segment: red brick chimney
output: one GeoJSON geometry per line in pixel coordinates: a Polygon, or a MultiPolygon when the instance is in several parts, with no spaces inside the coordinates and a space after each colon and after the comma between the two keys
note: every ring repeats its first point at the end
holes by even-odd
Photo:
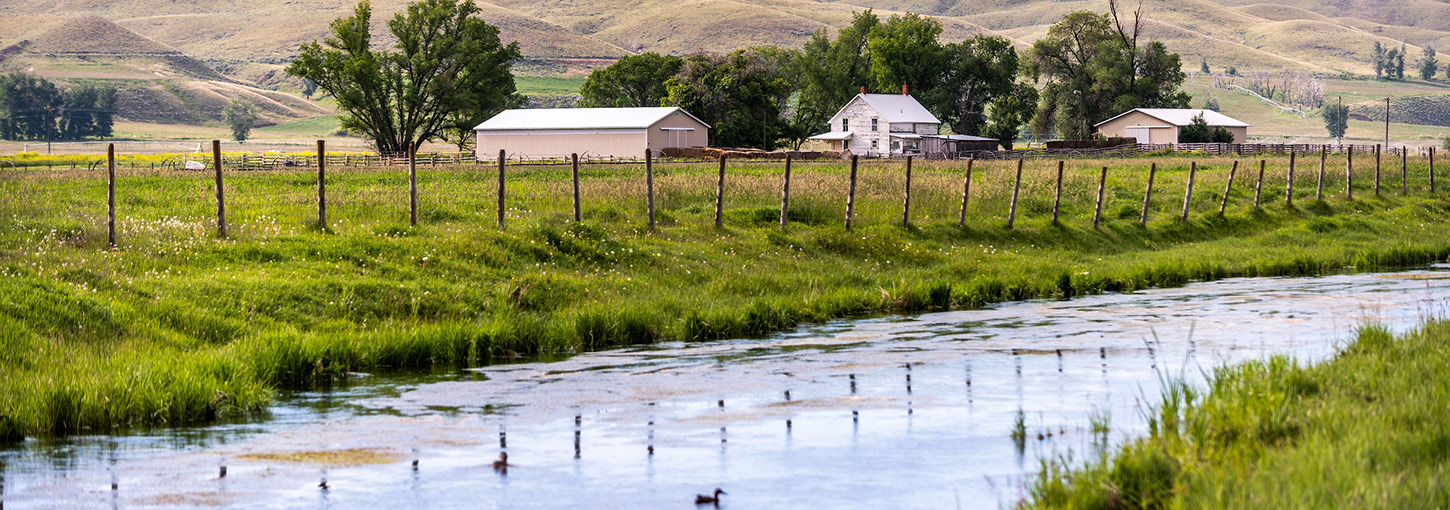
{"type": "Polygon", "coordinates": [[[902,86],[902,95],[909,95],[908,85],[904,84],[902,86]]]}
{"type": "Polygon", "coordinates": [[[865,94],[866,92],[866,88],[865,86],[861,86],[860,89],[860,94],[865,94]]]}

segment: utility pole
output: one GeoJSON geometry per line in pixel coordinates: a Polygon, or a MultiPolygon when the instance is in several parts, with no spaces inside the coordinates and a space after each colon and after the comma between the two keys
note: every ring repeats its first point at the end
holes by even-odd
{"type": "Polygon", "coordinates": [[[1388,149],[1389,147],[1390,115],[1390,96],[1387,95],[1386,100],[1385,130],[1385,148],[1388,149]]]}

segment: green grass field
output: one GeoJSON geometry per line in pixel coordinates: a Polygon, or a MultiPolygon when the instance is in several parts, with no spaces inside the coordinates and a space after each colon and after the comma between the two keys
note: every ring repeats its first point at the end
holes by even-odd
{"type": "Polygon", "coordinates": [[[1067,470],[1062,462],[1051,461],[1030,488],[1031,501],[1023,507],[1090,509],[1131,508],[1443,508],[1450,504],[1446,458],[1450,456],[1450,434],[1443,421],[1450,398],[1450,389],[1443,372],[1450,359],[1450,322],[1435,322],[1398,339],[1374,325],[1362,328],[1356,340],[1326,363],[1306,366],[1281,357],[1218,369],[1205,393],[1180,384],[1167,394],[1150,423],[1151,434],[1097,458],[1081,469],[1067,470]]]}
{"type": "Polygon", "coordinates": [[[117,249],[107,247],[104,171],[25,169],[0,173],[0,241],[0,438],[99,431],[134,424],[185,424],[259,410],[274,390],[324,383],[354,371],[481,363],[503,356],[570,352],[660,341],[749,337],[835,317],[973,307],[1009,300],[1128,290],[1234,276],[1309,274],[1446,261],[1450,245],[1443,232],[1450,210],[1445,193],[1429,194],[1425,159],[1409,160],[1409,196],[1400,196],[1399,173],[1385,170],[1383,195],[1373,196],[1373,165],[1357,166],[1355,200],[1344,199],[1343,159],[1330,158],[1323,201],[1314,200],[1316,172],[1306,160],[1297,168],[1295,205],[1284,204],[1286,158],[1269,158],[1260,212],[1251,211],[1258,166],[1239,168],[1225,215],[1219,215],[1231,159],[1201,158],[1187,222],[1179,221],[1190,158],[1068,161],[1058,226],[1051,223],[1056,164],[1029,160],[1024,172],[1013,230],[1007,228],[1015,162],[977,162],[964,226],[959,226],[964,162],[917,162],[912,181],[911,226],[901,226],[904,173],[901,161],[865,161],[861,167],[853,230],[843,228],[849,169],[842,162],[798,163],[793,170],[789,227],[777,226],[782,168],[776,163],[733,163],[726,178],[723,228],[713,227],[716,168],[711,164],[657,164],[654,185],[658,227],[647,228],[644,170],[638,165],[585,166],[581,171],[582,223],[573,223],[569,169],[563,165],[508,169],[506,228],[496,226],[497,177],[490,165],[420,168],[418,225],[409,227],[404,168],[329,168],[327,225],[317,225],[316,174],[312,169],[228,173],[226,184],[229,237],[216,236],[215,194],[210,173],[124,169],[117,178],[117,249]],[[1137,225],[1149,163],[1159,166],[1147,228],[1137,225]],[[1091,228],[1100,167],[1110,166],[1101,228],[1091,228]]]}
{"type": "Polygon", "coordinates": [[[585,78],[527,76],[515,76],[515,84],[517,93],[527,95],[578,95],[585,78]]]}

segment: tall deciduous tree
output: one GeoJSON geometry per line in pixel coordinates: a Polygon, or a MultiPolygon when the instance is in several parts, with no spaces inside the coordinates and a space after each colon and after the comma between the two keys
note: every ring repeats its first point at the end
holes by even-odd
{"type": "MultiPolygon", "coordinates": [[[[1016,85],[1020,64],[1019,57],[1009,41],[1003,38],[980,35],[958,43],[949,44],[944,47],[944,63],[940,69],[936,85],[922,94],[924,105],[957,134],[978,135],[987,121],[987,106],[999,97],[1015,95],[1016,99],[1026,99],[1016,85]]],[[[1011,130],[1014,138],[1017,130],[1015,125],[1011,130]]],[[[1004,103],[1005,108],[1014,103],[1004,103]]],[[[1035,99],[1035,90],[1031,99],[1035,99]]]]}
{"type": "Polygon", "coordinates": [[[1015,141],[1023,126],[1030,121],[1037,107],[1038,97],[1037,89],[1029,84],[1020,83],[1015,85],[1012,93],[995,96],[990,103],[987,112],[987,122],[982,130],[982,135],[997,139],[1004,149],[1010,150],[1014,147],[1015,141]]]}
{"type": "Polygon", "coordinates": [[[1374,41],[1372,62],[1376,78],[1380,78],[1384,75],[1387,65],[1387,52],[1385,47],[1378,41],[1374,41]]]}
{"type": "Polygon", "coordinates": [[[1440,66],[1437,59],[1436,50],[1432,47],[1426,47],[1423,55],[1418,64],[1420,74],[1423,79],[1427,80],[1431,80],[1438,74],[1440,66]]]}
{"type": "Polygon", "coordinates": [[[942,75],[942,68],[947,59],[945,49],[937,39],[943,29],[939,21],[913,13],[901,15],[894,15],[884,23],[873,27],[868,37],[868,43],[871,56],[871,74],[877,90],[887,93],[897,91],[904,85],[924,96],[937,85],[942,75]]]}
{"type": "Polygon", "coordinates": [[[253,126],[259,119],[259,112],[253,103],[236,98],[232,98],[223,110],[223,119],[230,129],[234,140],[243,141],[247,139],[253,126]]]}
{"type": "Polygon", "coordinates": [[[1071,12],[1051,27],[1045,37],[1034,43],[1024,68],[1034,80],[1045,81],[1037,114],[1032,123],[1039,133],[1055,131],[1065,138],[1084,139],[1091,134],[1093,124],[1127,110],[1140,107],[1186,108],[1191,97],[1179,89],[1186,76],[1181,69],[1181,57],[1168,51],[1161,42],[1138,43],[1141,22],[1135,20],[1130,26],[1116,17],[1116,2],[1110,2],[1113,14],[1106,15],[1085,11],[1071,12]]]}
{"type": "Polygon", "coordinates": [[[828,129],[825,125],[832,115],[856,95],[861,87],[875,88],[872,76],[868,36],[881,21],[868,9],[854,14],[851,25],[839,30],[832,41],[825,28],[817,31],[801,50],[794,75],[799,92],[795,113],[797,129],[813,134],[828,129]]]}
{"type": "Polygon", "coordinates": [[[49,81],[33,75],[17,72],[0,77],[0,138],[15,140],[72,140],[90,137],[109,137],[112,132],[116,95],[116,88],[85,85],[64,89],[49,81]]]}
{"type": "Polygon", "coordinates": [[[501,44],[497,29],[476,17],[481,11],[472,0],[418,0],[387,22],[389,31],[397,40],[392,51],[374,51],[370,37],[371,3],[365,0],[357,5],[353,15],[332,21],[330,37],[303,45],[300,55],[287,68],[288,74],[315,81],[318,87],[333,96],[344,113],[339,123],[345,128],[372,138],[378,151],[388,153],[404,152],[421,142],[445,136],[448,131],[480,121],[506,107],[516,91],[510,65],[520,54],[517,43],[501,44]]]}
{"type": "Polygon", "coordinates": [[[1337,139],[1342,138],[1347,130],[1347,123],[1349,115],[1349,107],[1336,104],[1327,105],[1324,109],[1322,114],[1329,136],[1337,139]]]}
{"type": "Polygon", "coordinates": [[[679,72],[684,60],[677,56],[652,53],[624,56],[608,67],[593,70],[580,89],[581,99],[578,106],[585,107],[643,107],[660,106],[660,100],[666,96],[665,82],[679,72]]]}
{"type": "Polygon", "coordinates": [[[667,106],[679,106],[712,126],[713,144],[717,146],[775,148],[781,139],[789,134],[790,123],[785,114],[794,88],[787,77],[796,54],[789,50],[759,47],[737,50],[725,55],[695,54],[685,57],[681,71],[666,83],[667,96],[661,102],[667,106]]]}

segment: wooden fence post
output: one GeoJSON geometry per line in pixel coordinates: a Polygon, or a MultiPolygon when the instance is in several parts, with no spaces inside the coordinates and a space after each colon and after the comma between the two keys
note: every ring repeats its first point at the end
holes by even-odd
{"type": "Polygon", "coordinates": [[[792,163],[792,156],[787,153],[785,161],[782,195],[780,211],[780,227],[785,228],[788,222],[788,209],[790,190],[791,171],[792,163]]]}
{"type": "Polygon", "coordinates": [[[1348,147],[1347,155],[1346,178],[1346,199],[1353,201],[1353,157],[1354,149],[1352,145],[1348,147]]]}
{"type": "Polygon", "coordinates": [[[645,162],[647,182],[647,204],[648,226],[651,231],[655,229],[654,190],[653,183],[652,154],[650,150],[646,148],[645,157],[645,162]]]}
{"type": "Polygon", "coordinates": [[[858,156],[853,154],[851,158],[851,162],[849,178],[849,183],[845,223],[846,230],[851,230],[854,210],[854,200],[857,182],[857,178],[858,156]]]}
{"type": "Polygon", "coordinates": [[[500,149],[498,158],[497,185],[497,224],[500,229],[505,229],[505,172],[506,154],[504,149],[500,149]]]}
{"type": "Polygon", "coordinates": [[[1060,195],[1061,197],[1062,184],[1064,176],[1064,168],[1065,162],[1060,160],[1058,165],[1054,196],[1052,223],[1054,225],[1059,225],[1060,195]]]}
{"type": "Polygon", "coordinates": [[[1402,163],[1402,195],[1408,196],[1408,181],[1407,158],[1407,147],[1402,147],[1400,152],[1402,163]]]}
{"type": "Polygon", "coordinates": [[[1017,208],[1022,172],[1024,160],[1019,157],[1016,167],[1013,192],[1009,212],[1009,217],[1007,225],[1007,229],[1013,229],[1015,222],[1015,215],[1017,208]]]}
{"type": "Polygon", "coordinates": [[[1374,192],[1376,197],[1380,196],[1381,182],[1381,162],[1382,158],[1381,151],[1382,150],[1381,145],[1377,144],[1375,147],[1375,179],[1374,192]]]}
{"type": "Polygon", "coordinates": [[[215,180],[217,207],[218,235],[223,238],[227,236],[227,232],[225,216],[225,208],[224,193],[222,171],[222,161],[220,145],[220,140],[213,140],[213,155],[215,171],[215,180]]]}
{"type": "Polygon", "coordinates": [[[1327,146],[1321,144],[1321,155],[1318,175],[1316,195],[1316,200],[1323,200],[1323,195],[1324,179],[1326,170],[1327,150],[1327,146]]]}
{"type": "Polygon", "coordinates": [[[1290,159],[1287,177],[1286,198],[1286,205],[1292,207],[1294,195],[1294,178],[1296,162],[1296,153],[1292,151],[1290,153],[1290,159]]]}
{"type": "Polygon", "coordinates": [[[108,144],[107,158],[108,176],[108,237],[110,248],[114,250],[116,246],[115,223],[115,214],[116,210],[115,201],[115,155],[114,144],[108,144]]]}
{"type": "Polygon", "coordinates": [[[1237,167],[1239,166],[1239,161],[1235,160],[1232,165],[1230,174],[1224,192],[1221,203],[1219,214],[1221,217],[1225,215],[1227,205],[1229,201],[1229,196],[1231,192],[1233,182],[1236,176],[1237,167]]]}
{"type": "Polygon", "coordinates": [[[1192,192],[1196,175],[1197,166],[1196,162],[1192,162],[1191,165],[1189,178],[1187,182],[1181,217],[1181,221],[1186,222],[1188,219],[1191,203],[1192,192]]]}
{"type": "Polygon", "coordinates": [[[1260,209],[1261,195],[1266,164],[1266,160],[1261,160],[1261,162],[1255,189],[1255,195],[1253,207],[1253,211],[1257,213],[1260,209]]]}
{"type": "MultiPolygon", "coordinates": [[[[319,157],[317,167],[318,189],[318,223],[319,229],[324,231],[327,229],[326,210],[325,175],[325,160],[319,157]]],[[[319,155],[325,154],[325,140],[317,140],[317,151],[319,155]]]]}
{"type": "Polygon", "coordinates": [[[905,183],[902,224],[905,227],[909,226],[911,195],[912,165],[913,160],[912,156],[908,155],[906,161],[905,183]]]}
{"type": "Polygon", "coordinates": [[[417,208],[418,204],[417,183],[416,174],[417,176],[416,155],[418,147],[418,143],[410,143],[407,147],[409,187],[409,201],[410,225],[417,226],[417,208]]]}
{"type": "Polygon", "coordinates": [[[580,188],[579,190],[579,174],[578,153],[571,153],[573,193],[574,221],[577,223],[581,221],[580,188]]]}
{"type": "Polygon", "coordinates": [[[1156,173],[1156,162],[1150,165],[1150,173],[1148,177],[1142,211],[1140,218],[1140,226],[1145,226],[1148,219],[1149,209],[1153,188],[1154,180],[1156,173]]]}
{"type": "Polygon", "coordinates": [[[1430,191],[1433,195],[1436,191],[1435,170],[1434,169],[1435,148],[1433,146],[1429,148],[1428,170],[1429,178],[1429,183],[1430,191]]]}
{"type": "Polygon", "coordinates": [[[723,153],[719,158],[719,164],[715,205],[714,224],[718,228],[723,226],[723,207],[724,185],[727,158],[723,153]]]}
{"type": "Polygon", "coordinates": [[[1102,208],[1105,196],[1105,186],[1108,167],[1103,165],[1100,175],[1100,179],[1097,194],[1097,198],[1093,222],[1093,228],[1097,229],[1100,224],[1102,208]]]}
{"type": "Polygon", "coordinates": [[[963,184],[963,193],[959,221],[959,226],[964,226],[970,192],[974,159],[968,159],[966,173],[963,184]]]}

